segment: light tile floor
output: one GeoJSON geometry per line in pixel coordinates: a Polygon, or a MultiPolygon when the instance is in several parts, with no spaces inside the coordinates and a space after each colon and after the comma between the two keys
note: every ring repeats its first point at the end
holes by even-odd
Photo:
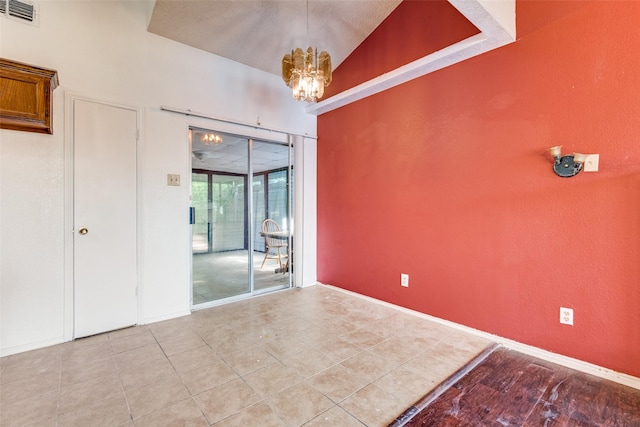
{"type": "Polygon", "coordinates": [[[302,289],[294,289],[195,312],[189,316],[158,323],[121,330],[0,359],[0,426],[252,426],[385,426],[430,390],[490,344],[487,340],[330,288],[319,285],[302,289]]]}

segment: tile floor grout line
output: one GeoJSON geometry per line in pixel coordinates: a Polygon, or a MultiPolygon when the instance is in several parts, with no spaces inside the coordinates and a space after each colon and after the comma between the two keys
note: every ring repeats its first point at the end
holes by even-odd
{"type": "Polygon", "coordinates": [[[362,420],[355,414],[354,414],[346,408],[339,404],[337,404],[341,409],[350,415],[364,426],[366,427],[367,426],[366,422],[362,420]]]}
{"type": "Polygon", "coordinates": [[[56,408],[55,421],[56,427],[59,426],[60,422],[59,418],[60,414],[60,406],[62,387],[62,376],[63,356],[63,352],[61,349],[60,354],[60,360],[58,368],[58,382],[57,401],[56,408]]]}
{"type": "Polygon", "coordinates": [[[118,374],[118,379],[127,408],[130,422],[133,422],[134,418],[126,391],[122,379],[120,367],[118,366],[117,361],[115,355],[118,354],[114,350],[112,343],[112,338],[111,333],[107,333],[107,339],[109,343],[109,347],[111,348],[111,357],[113,357],[113,362],[116,368],[117,376],[118,374]]]}

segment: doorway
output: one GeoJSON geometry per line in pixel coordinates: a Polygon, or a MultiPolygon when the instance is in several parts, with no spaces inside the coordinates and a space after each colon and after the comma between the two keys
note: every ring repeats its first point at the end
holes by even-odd
{"type": "Polygon", "coordinates": [[[293,202],[292,146],[286,143],[261,140],[206,129],[190,128],[192,154],[191,205],[192,241],[192,306],[204,307],[227,300],[292,287],[291,238],[293,202]],[[276,249],[268,247],[262,228],[263,221],[268,218],[274,220],[279,228],[279,258],[276,249]]]}
{"type": "Polygon", "coordinates": [[[138,110],[82,99],[72,98],[71,103],[73,118],[72,152],[73,156],[73,316],[73,338],[79,338],[138,324],[137,279],[137,154],[138,110]]]}

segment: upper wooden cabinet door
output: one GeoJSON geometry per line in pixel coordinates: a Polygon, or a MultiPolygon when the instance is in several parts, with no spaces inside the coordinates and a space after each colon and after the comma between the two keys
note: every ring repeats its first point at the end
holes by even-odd
{"type": "Polygon", "coordinates": [[[0,128],[33,132],[52,134],[52,92],[58,85],[57,71],[32,66],[0,58],[0,128]]]}

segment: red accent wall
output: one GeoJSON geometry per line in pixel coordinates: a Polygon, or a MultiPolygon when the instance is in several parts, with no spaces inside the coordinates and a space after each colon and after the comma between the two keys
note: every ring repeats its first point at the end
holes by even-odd
{"type": "Polygon", "coordinates": [[[326,88],[324,99],[404,65],[473,35],[480,31],[454,8],[448,1],[439,0],[437,1],[406,1],[401,3],[368,38],[364,46],[352,52],[348,59],[336,67],[333,74],[333,83],[326,88]],[[431,18],[438,16],[437,21],[431,18]],[[375,45],[375,49],[367,48],[375,45]]]}
{"type": "MultiPolygon", "coordinates": [[[[318,117],[318,277],[320,281],[567,356],[640,377],[640,30],[640,2],[518,1],[517,6],[518,41],[318,117]],[[600,171],[563,179],[554,174],[547,148],[564,144],[564,152],[600,153],[600,171]],[[574,308],[574,327],[559,324],[559,306],[574,308]],[[410,274],[410,287],[400,287],[400,273],[410,274]]],[[[357,50],[377,51],[378,47],[367,39],[357,50]]],[[[394,28],[385,26],[386,37],[393,37],[394,28]]],[[[406,1],[404,7],[416,7],[416,2],[406,1]]]]}

